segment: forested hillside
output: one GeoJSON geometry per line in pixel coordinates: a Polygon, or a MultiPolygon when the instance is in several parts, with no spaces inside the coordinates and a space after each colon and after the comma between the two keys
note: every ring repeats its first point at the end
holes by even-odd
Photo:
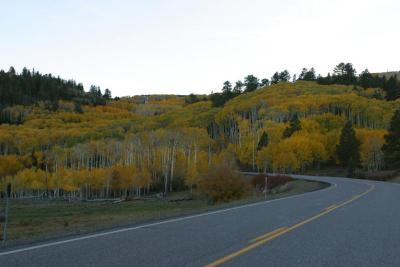
{"type": "Polygon", "coordinates": [[[54,77],[50,74],[44,75],[34,70],[23,69],[21,73],[17,73],[12,66],[7,73],[0,69],[0,123],[4,123],[19,124],[23,122],[29,110],[25,110],[22,106],[33,105],[38,106],[56,112],[59,108],[59,101],[69,101],[73,103],[76,111],[81,111],[81,104],[92,105],[104,105],[111,97],[111,91],[107,89],[102,93],[100,88],[96,86],[91,86],[90,91],[85,92],[82,84],[77,83],[73,80],[64,80],[59,77],[54,77]]]}
{"type": "Polygon", "coordinates": [[[138,196],[152,192],[162,192],[166,194],[171,191],[191,189],[202,183],[203,176],[211,169],[228,161],[244,169],[280,172],[302,172],[327,166],[340,166],[347,167],[338,154],[342,132],[347,122],[355,129],[355,146],[359,151],[360,162],[353,167],[368,171],[382,170],[386,167],[382,148],[395,110],[400,108],[400,100],[386,100],[384,88],[373,88],[350,84],[319,84],[315,75],[308,80],[307,71],[296,82],[289,82],[286,73],[277,73],[276,80],[252,87],[251,81],[240,85],[234,94],[226,83],[226,90],[218,96],[222,103],[214,104],[215,97],[161,95],[128,97],[111,99],[109,91],[105,96],[97,91],[97,99],[92,97],[96,90],[85,93],[81,85],[33,73],[17,74],[0,72],[3,114],[11,114],[0,124],[0,166],[1,188],[11,182],[14,197],[32,196],[91,198],[123,196],[138,196]],[[53,105],[50,109],[45,103],[50,100],[53,105]],[[243,91],[243,85],[251,89],[243,91]]]}
{"type": "Polygon", "coordinates": [[[375,99],[370,89],[353,90],[353,86],[335,85],[319,85],[314,82],[298,81],[294,83],[282,83],[238,97],[227,103],[215,118],[220,130],[217,134],[224,137],[228,141],[230,149],[234,151],[242,164],[246,164],[254,168],[261,167],[275,171],[284,172],[298,171],[316,167],[323,163],[339,163],[336,152],[341,130],[348,119],[356,126],[358,138],[361,142],[361,155],[363,168],[370,170],[375,170],[383,168],[381,147],[384,142],[384,136],[395,109],[399,107],[400,101],[386,101],[375,99]],[[297,119],[299,126],[294,128],[291,134],[290,129],[297,119]],[[262,135],[267,140],[260,147],[259,143],[262,135]]]}

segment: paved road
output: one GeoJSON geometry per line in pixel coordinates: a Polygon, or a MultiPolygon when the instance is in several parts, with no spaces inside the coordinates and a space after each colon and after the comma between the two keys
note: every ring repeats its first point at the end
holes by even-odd
{"type": "Polygon", "coordinates": [[[380,182],[324,177],[302,177],[310,179],[329,182],[331,186],[325,189],[283,199],[270,201],[151,224],[65,240],[0,252],[0,266],[202,266],[206,265],[213,266],[223,265],[230,266],[400,266],[400,185],[380,182]]]}

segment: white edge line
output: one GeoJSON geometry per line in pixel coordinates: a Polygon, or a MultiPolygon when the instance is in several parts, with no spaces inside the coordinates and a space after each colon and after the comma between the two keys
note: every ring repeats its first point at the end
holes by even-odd
{"type": "Polygon", "coordinates": [[[234,210],[255,206],[267,204],[274,202],[283,200],[288,199],[295,198],[314,193],[331,190],[337,187],[337,184],[332,182],[326,182],[331,185],[327,188],[304,193],[286,197],[258,202],[225,209],[218,210],[189,216],[179,218],[171,219],[153,223],[120,229],[111,231],[88,235],[80,237],[59,241],[38,245],[23,248],[19,249],[2,252],[0,254],[2,256],[28,251],[42,248],[64,244],[83,240],[105,236],[124,232],[131,231],[143,228],[155,226],[169,223],[183,221],[210,215],[218,214],[228,212],[234,210]]]}

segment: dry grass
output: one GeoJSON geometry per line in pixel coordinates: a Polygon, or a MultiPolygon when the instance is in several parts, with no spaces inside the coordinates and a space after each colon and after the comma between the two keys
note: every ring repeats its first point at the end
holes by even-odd
{"type": "MultiPolygon", "coordinates": [[[[264,194],[252,195],[240,200],[212,205],[205,199],[197,199],[189,200],[189,192],[177,192],[179,193],[170,195],[170,199],[187,199],[182,201],[171,201],[159,199],[121,202],[117,204],[107,203],[73,202],[38,200],[12,200],[10,210],[9,237],[8,245],[25,243],[100,230],[130,225],[185,215],[234,206],[260,201],[265,199],[264,194]]],[[[267,199],[274,199],[296,194],[317,190],[325,186],[319,183],[299,180],[288,182],[290,186],[276,190],[268,194],[267,199]]],[[[0,204],[0,211],[4,206],[4,200],[0,204]]]]}

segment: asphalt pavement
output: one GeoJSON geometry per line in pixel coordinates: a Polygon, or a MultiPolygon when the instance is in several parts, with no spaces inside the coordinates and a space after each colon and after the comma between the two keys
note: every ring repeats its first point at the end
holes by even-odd
{"type": "Polygon", "coordinates": [[[14,248],[0,251],[0,266],[220,266],[400,266],[400,184],[343,178],[298,176],[298,178],[328,182],[332,185],[324,189],[299,195],[179,218],[76,237],[14,248]]]}

